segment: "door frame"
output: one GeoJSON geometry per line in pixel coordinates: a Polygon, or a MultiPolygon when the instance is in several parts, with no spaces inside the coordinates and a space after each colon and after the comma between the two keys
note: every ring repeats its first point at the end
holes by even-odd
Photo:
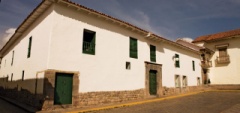
{"type": "Polygon", "coordinates": [[[64,108],[68,108],[72,106],[78,106],[79,102],[78,97],[79,99],[79,75],[80,77],[79,71],[66,71],[58,70],[48,69],[50,70],[45,70],[44,77],[43,91],[44,101],[42,109],[45,110],[43,109],[56,108],[54,107],[58,108],[60,106],[64,108]],[[72,104],[60,105],[54,105],[54,97],[55,85],[56,77],[56,73],[60,73],[73,74],[73,78],[72,95],[72,104]]]}
{"type": "Polygon", "coordinates": [[[149,74],[150,70],[155,70],[157,74],[157,92],[156,96],[159,97],[163,95],[162,79],[162,64],[158,64],[149,62],[145,62],[145,98],[147,98],[151,96],[149,92],[149,74]]]}

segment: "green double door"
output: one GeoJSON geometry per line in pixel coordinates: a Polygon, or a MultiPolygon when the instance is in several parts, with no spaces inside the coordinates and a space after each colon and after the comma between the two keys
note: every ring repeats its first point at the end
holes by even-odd
{"type": "Polygon", "coordinates": [[[57,105],[68,104],[72,104],[72,94],[73,78],[73,74],[57,73],[56,74],[55,84],[54,99],[54,104],[57,105]]]}
{"type": "Polygon", "coordinates": [[[157,71],[153,70],[150,70],[149,75],[149,91],[150,95],[156,95],[157,93],[157,71]]]}

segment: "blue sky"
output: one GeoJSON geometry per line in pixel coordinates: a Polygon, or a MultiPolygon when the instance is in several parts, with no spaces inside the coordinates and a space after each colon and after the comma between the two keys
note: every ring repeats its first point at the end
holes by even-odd
{"type": "MultiPolygon", "coordinates": [[[[199,36],[220,32],[240,28],[240,0],[72,0],[72,1],[106,14],[127,22],[154,33],[168,39],[172,40],[176,40],[177,38],[188,37],[193,39],[199,36]]],[[[14,30],[14,29],[18,27],[32,10],[42,1],[40,0],[3,0],[0,4],[0,44],[4,44],[14,30]]]]}

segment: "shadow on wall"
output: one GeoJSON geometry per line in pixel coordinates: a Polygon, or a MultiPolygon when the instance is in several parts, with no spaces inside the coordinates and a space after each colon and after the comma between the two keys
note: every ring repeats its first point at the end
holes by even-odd
{"type": "Polygon", "coordinates": [[[23,80],[12,81],[8,81],[8,77],[4,77],[6,78],[0,78],[0,94],[1,96],[16,100],[17,101],[33,107],[37,109],[37,110],[41,110],[43,106],[45,100],[49,100],[48,99],[43,92],[43,91],[44,90],[39,88],[44,87],[39,85],[42,85],[38,83],[45,81],[44,82],[44,85],[47,85],[53,87],[51,83],[49,83],[47,79],[29,79],[22,81],[23,80]],[[34,87],[33,91],[28,89],[32,87],[34,87]],[[40,91],[41,89],[42,91],[40,91]]]}

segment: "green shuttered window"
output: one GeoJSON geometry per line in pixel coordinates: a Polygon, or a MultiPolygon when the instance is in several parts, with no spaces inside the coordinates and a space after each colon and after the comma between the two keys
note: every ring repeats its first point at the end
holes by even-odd
{"type": "Polygon", "coordinates": [[[13,65],[14,57],[14,51],[12,51],[12,58],[11,67],[13,65]]]}
{"type": "Polygon", "coordinates": [[[131,37],[130,38],[130,57],[133,58],[138,58],[138,50],[137,39],[135,39],[131,37]]]}
{"type": "Polygon", "coordinates": [[[85,29],[84,28],[83,39],[83,45],[82,52],[86,54],[96,55],[95,54],[95,44],[96,36],[96,32],[85,29]]]}
{"type": "Polygon", "coordinates": [[[152,45],[150,45],[150,61],[152,62],[156,62],[156,47],[152,45]]]}
{"type": "Polygon", "coordinates": [[[28,51],[27,58],[30,58],[31,54],[31,50],[32,42],[32,37],[30,37],[29,40],[28,51]]]}
{"type": "Polygon", "coordinates": [[[175,67],[180,68],[180,62],[179,55],[177,54],[175,54],[175,67]]]}
{"type": "Polygon", "coordinates": [[[194,72],[195,70],[195,61],[192,61],[192,66],[194,72]]]}
{"type": "Polygon", "coordinates": [[[24,69],[22,72],[22,81],[24,81],[24,69]]]}

